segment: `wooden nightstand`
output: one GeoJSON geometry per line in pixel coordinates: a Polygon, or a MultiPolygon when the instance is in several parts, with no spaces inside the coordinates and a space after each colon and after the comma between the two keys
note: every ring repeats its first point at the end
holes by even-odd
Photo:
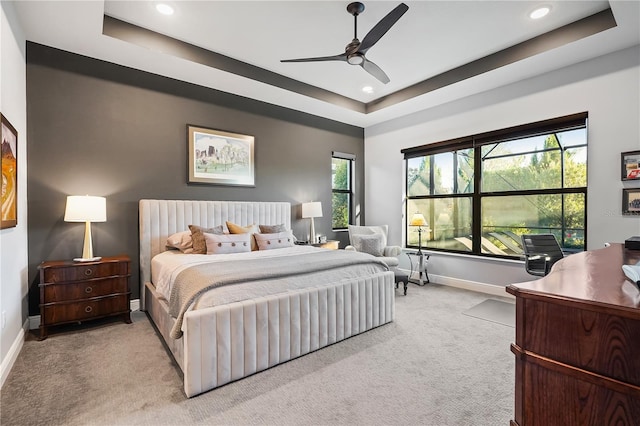
{"type": "Polygon", "coordinates": [[[112,257],[103,257],[100,261],[90,262],[56,261],[45,261],[39,265],[40,275],[40,340],[45,339],[48,334],[48,327],[62,324],[85,321],[110,316],[121,315],[123,320],[127,323],[131,323],[130,314],[130,290],[129,286],[130,268],[130,260],[127,255],[112,257]]]}
{"type": "Polygon", "coordinates": [[[335,250],[339,249],[339,241],[335,240],[327,240],[326,242],[322,243],[318,243],[310,244],[314,247],[326,248],[335,250]]]}

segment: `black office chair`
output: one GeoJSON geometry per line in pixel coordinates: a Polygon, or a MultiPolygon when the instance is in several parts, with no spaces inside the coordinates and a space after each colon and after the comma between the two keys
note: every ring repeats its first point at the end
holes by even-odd
{"type": "Polygon", "coordinates": [[[549,272],[551,268],[556,262],[564,257],[564,255],[558,242],[553,234],[531,234],[531,235],[521,235],[525,262],[525,269],[529,274],[539,276],[546,276],[549,272]]]}

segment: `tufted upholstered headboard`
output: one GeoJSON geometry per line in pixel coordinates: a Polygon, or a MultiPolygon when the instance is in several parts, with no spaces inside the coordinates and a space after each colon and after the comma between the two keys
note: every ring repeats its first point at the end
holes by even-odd
{"type": "Polygon", "coordinates": [[[139,201],[140,268],[141,301],[144,308],[144,289],[145,283],[151,281],[151,259],[157,254],[166,250],[166,241],[169,235],[178,232],[188,230],[188,225],[192,224],[207,227],[224,225],[227,220],[242,226],[253,224],[262,225],[272,225],[283,224],[291,230],[291,205],[287,202],[246,202],[224,201],[170,200],[154,200],[144,199],[139,201]]]}

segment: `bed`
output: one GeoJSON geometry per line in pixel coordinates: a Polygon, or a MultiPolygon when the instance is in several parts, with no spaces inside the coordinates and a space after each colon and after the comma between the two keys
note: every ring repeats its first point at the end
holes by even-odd
{"type": "MultiPolygon", "coordinates": [[[[285,202],[240,202],[173,200],[140,200],[139,205],[141,308],[148,313],[183,373],[184,391],[188,398],[327,346],[392,321],[395,314],[394,274],[386,268],[371,268],[367,274],[345,272],[338,280],[335,273],[315,277],[312,287],[295,287],[279,292],[251,296],[245,299],[198,307],[199,302],[190,304],[179,318],[171,315],[169,304],[154,283],[154,275],[158,281],[158,261],[164,257],[183,260],[175,253],[165,253],[168,236],[188,229],[189,225],[198,225],[207,228],[218,226],[228,221],[244,226],[255,224],[291,227],[291,205],[285,202]],[[176,338],[175,329],[179,329],[180,338],[176,338]]],[[[342,256],[343,250],[332,253],[312,253],[308,256],[342,256]]],[[[326,249],[302,247],[303,251],[330,251],[326,249]]],[[[296,247],[281,249],[281,257],[289,250],[297,254],[296,247]]],[[[261,257],[276,257],[272,253],[261,257]]],[[[248,282],[237,284],[248,287],[248,282]]]]}

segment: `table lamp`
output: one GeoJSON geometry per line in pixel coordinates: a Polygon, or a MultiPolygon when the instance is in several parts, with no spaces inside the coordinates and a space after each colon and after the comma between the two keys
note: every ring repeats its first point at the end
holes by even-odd
{"type": "Polygon", "coordinates": [[[85,195],[87,196],[68,196],[67,198],[64,221],[69,222],[85,222],[85,231],[83,251],[81,258],[74,258],[73,261],[83,262],[96,261],[101,259],[101,257],[94,257],[93,254],[91,232],[91,222],[106,222],[106,199],[103,197],[85,195]]]}
{"type": "Polygon", "coordinates": [[[421,227],[425,226],[429,226],[426,220],[422,214],[418,212],[416,212],[412,217],[410,222],[409,225],[412,226],[418,226],[419,242],[419,248],[417,254],[421,256],[422,255],[421,248],[421,234],[422,230],[421,227]]]}
{"type": "Polygon", "coordinates": [[[310,218],[310,243],[316,243],[315,229],[314,224],[314,217],[322,217],[322,209],[321,202],[308,202],[302,204],[302,218],[310,218]]]}

